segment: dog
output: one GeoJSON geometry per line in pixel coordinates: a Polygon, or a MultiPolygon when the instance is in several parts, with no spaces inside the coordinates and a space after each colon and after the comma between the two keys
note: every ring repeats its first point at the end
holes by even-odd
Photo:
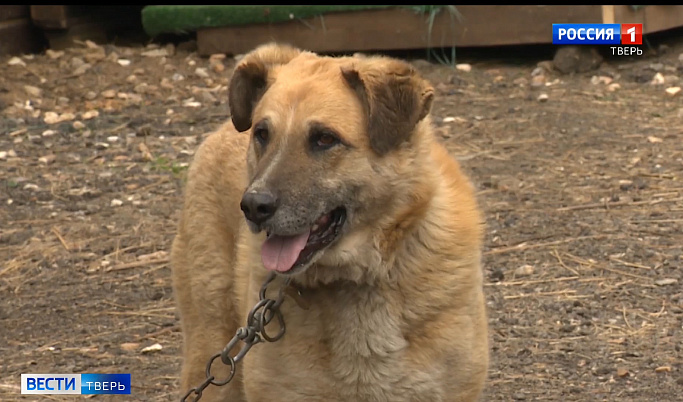
{"type": "MultiPolygon", "coordinates": [[[[408,63],[383,56],[327,57],[272,42],[257,48],[238,61],[229,84],[228,99],[232,119],[204,138],[188,171],[183,210],[172,248],[173,284],[184,336],[181,380],[182,394],[206,380],[205,367],[210,357],[222,350],[238,328],[245,325],[248,312],[256,304],[261,284],[273,272],[278,283],[289,279],[299,296],[285,298],[280,307],[287,333],[277,342],[256,344],[237,365],[231,384],[206,387],[201,400],[241,402],[386,401],[478,401],[488,369],[488,338],[481,258],[483,223],[471,182],[434,135],[430,114],[435,89],[408,63]]],[[[218,360],[211,368],[217,382],[230,375],[230,368],[218,360]]]]}

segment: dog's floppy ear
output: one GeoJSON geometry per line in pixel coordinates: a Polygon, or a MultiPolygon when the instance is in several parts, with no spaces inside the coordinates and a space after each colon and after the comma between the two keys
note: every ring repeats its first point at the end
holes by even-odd
{"type": "Polygon", "coordinates": [[[383,155],[399,146],[403,142],[409,138],[417,123],[424,119],[430,111],[434,95],[434,90],[411,66],[404,62],[386,58],[375,58],[363,61],[354,67],[342,67],[342,74],[349,85],[358,95],[367,113],[367,128],[371,147],[379,155],[383,155]]]}
{"type": "Polygon", "coordinates": [[[272,43],[260,46],[245,56],[236,67],[229,85],[228,96],[228,101],[233,123],[236,129],[241,132],[250,128],[252,124],[252,114],[254,107],[266,90],[268,75],[271,68],[277,65],[286,64],[302,52],[298,49],[289,46],[272,43]]]}

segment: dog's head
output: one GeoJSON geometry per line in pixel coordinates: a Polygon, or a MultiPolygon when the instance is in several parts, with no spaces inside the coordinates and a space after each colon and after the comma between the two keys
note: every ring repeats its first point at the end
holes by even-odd
{"type": "Polygon", "coordinates": [[[262,259],[266,268],[288,274],[301,272],[326,253],[333,253],[339,239],[355,231],[372,226],[393,201],[395,191],[384,167],[401,163],[394,155],[409,146],[416,127],[429,113],[433,97],[433,89],[406,63],[387,58],[339,58],[323,57],[286,46],[271,44],[260,47],[245,56],[236,67],[229,88],[229,103],[233,123],[238,131],[249,131],[252,138],[247,158],[248,162],[249,183],[240,205],[253,232],[267,231],[268,237],[262,247],[262,259]]]}

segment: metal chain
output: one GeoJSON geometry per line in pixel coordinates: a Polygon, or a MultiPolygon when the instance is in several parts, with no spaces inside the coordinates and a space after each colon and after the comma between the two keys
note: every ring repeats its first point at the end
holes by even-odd
{"type": "Polygon", "coordinates": [[[253,346],[262,342],[274,342],[282,338],[285,332],[285,324],[280,308],[285,296],[285,291],[291,281],[288,278],[279,290],[277,298],[273,299],[266,298],[267,289],[276,277],[276,273],[271,273],[262,286],[259,292],[259,300],[249,313],[247,319],[247,325],[239,328],[234,336],[226,345],[221,352],[214,354],[208,361],[206,367],[206,379],[199,385],[191,389],[182,397],[181,402],[191,401],[196,402],[202,397],[202,393],[209,385],[224,386],[232,380],[236,371],[236,366],[253,346]],[[230,373],[225,379],[218,381],[211,373],[211,368],[215,360],[220,357],[222,363],[230,367],[230,373]],[[271,337],[264,328],[276,317],[279,327],[279,331],[271,337]],[[233,358],[230,354],[240,342],[244,344],[233,358]],[[193,393],[194,399],[188,399],[193,393]]]}

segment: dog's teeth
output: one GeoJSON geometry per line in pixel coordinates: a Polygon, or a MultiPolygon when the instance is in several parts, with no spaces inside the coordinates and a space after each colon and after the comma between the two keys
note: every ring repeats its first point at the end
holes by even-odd
{"type": "Polygon", "coordinates": [[[319,230],[319,226],[316,222],[316,225],[315,223],[311,229],[312,232],[314,232],[318,230],[319,230]]]}

